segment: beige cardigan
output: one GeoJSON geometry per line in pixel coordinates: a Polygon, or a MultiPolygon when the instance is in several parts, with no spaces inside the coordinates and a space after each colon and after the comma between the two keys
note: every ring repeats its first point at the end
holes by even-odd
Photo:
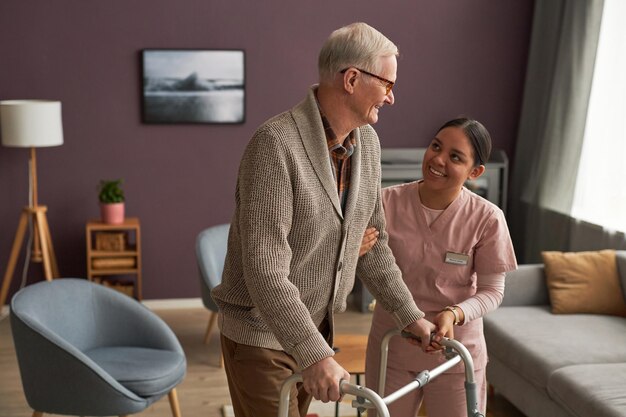
{"type": "Polygon", "coordinates": [[[387,244],[388,240],[380,196],[380,147],[377,135],[371,126],[367,125],[355,130],[357,146],[352,157],[352,176],[345,212],[341,210],[321,120],[314,95],[314,85],[304,101],[292,109],[269,120],[258,129],[247,146],[240,164],[236,193],[236,207],[231,225],[222,283],[211,293],[220,309],[220,329],[224,336],[243,344],[287,351],[303,369],[334,353],[317,329],[324,317],[328,315],[332,334],[334,313],[345,311],[346,299],[354,284],[355,274],[364,282],[380,304],[393,315],[400,329],[423,316],[401,278],[401,273],[387,244]],[[363,234],[369,224],[381,231],[378,242],[368,254],[359,259],[358,253],[363,234]]]}

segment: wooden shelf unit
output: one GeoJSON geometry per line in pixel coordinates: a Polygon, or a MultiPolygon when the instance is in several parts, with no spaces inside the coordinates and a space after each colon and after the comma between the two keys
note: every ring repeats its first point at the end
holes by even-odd
{"type": "Polygon", "coordinates": [[[91,220],[86,225],[87,278],[91,281],[95,279],[107,280],[116,275],[135,275],[134,290],[135,299],[142,300],[142,278],[141,235],[139,218],[134,217],[130,217],[125,219],[124,223],[115,225],[102,223],[100,220],[91,220]],[[96,234],[105,232],[121,232],[125,234],[127,245],[124,249],[119,251],[101,250],[96,250],[96,234]],[[130,258],[134,259],[134,267],[130,267],[93,268],[93,260],[107,259],[112,260],[117,258],[130,258]]]}

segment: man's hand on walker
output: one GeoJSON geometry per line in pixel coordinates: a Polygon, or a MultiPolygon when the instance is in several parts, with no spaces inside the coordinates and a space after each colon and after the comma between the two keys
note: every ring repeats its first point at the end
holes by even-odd
{"type": "Polygon", "coordinates": [[[420,346],[424,352],[430,352],[435,350],[431,344],[431,334],[436,331],[436,326],[432,323],[424,318],[422,318],[408,325],[404,330],[409,332],[418,337],[421,341],[421,342],[411,338],[408,338],[409,343],[420,346]]]}
{"type": "Polygon", "coordinates": [[[340,383],[342,379],[348,381],[350,380],[350,374],[344,369],[331,357],[327,357],[308,367],[302,371],[303,385],[306,391],[316,399],[325,403],[330,401],[335,402],[341,398],[340,383]]]}

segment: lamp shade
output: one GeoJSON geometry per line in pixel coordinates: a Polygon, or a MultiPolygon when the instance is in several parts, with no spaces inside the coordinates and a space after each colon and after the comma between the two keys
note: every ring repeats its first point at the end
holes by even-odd
{"type": "Polygon", "coordinates": [[[61,102],[57,101],[35,100],[6,100],[0,102],[0,122],[2,145],[9,147],[41,147],[58,146],[63,144],[63,133],[61,113],[61,102]]]}

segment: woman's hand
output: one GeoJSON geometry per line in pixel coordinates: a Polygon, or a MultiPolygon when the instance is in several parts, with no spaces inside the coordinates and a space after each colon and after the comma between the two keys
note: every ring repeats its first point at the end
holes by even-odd
{"type": "Polygon", "coordinates": [[[437,326],[438,330],[434,337],[439,341],[443,337],[454,338],[454,324],[455,317],[452,311],[447,310],[443,310],[435,316],[434,322],[437,326]]]}
{"type": "MultiPolygon", "coordinates": [[[[437,327],[437,331],[433,338],[432,345],[437,348],[444,348],[439,343],[444,336],[450,339],[454,339],[454,322],[456,317],[452,311],[448,310],[443,310],[438,313],[434,320],[433,320],[437,327]]],[[[461,316],[459,318],[461,323],[464,321],[460,319],[465,317],[463,314],[461,317],[462,311],[458,306],[456,306],[457,313],[461,316]]]]}
{"type": "Polygon", "coordinates": [[[377,241],[379,235],[379,231],[374,227],[370,227],[366,229],[363,237],[359,252],[359,257],[362,256],[371,250],[371,249],[377,241]]]}

